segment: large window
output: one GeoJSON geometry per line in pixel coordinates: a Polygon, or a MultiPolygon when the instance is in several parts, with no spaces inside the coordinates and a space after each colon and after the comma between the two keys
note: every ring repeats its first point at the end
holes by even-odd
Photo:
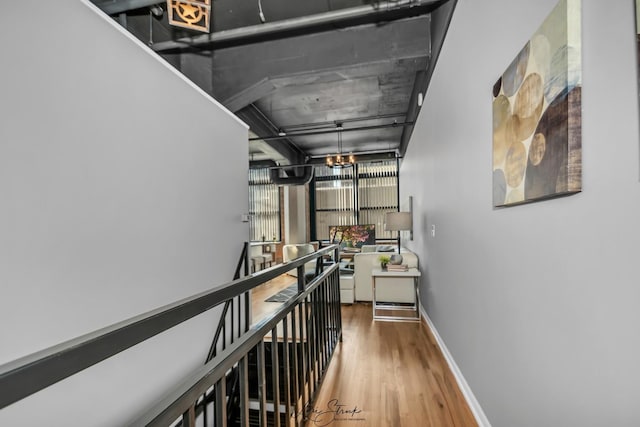
{"type": "Polygon", "coordinates": [[[377,239],[390,239],[395,238],[393,232],[384,232],[384,213],[398,210],[398,193],[397,164],[396,159],[355,164],[352,168],[330,168],[324,165],[316,167],[314,180],[315,228],[315,239],[322,240],[329,240],[329,227],[334,225],[375,224],[377,239]]]}
{"type": "Polygon", "coordinates": [[[249,190],[250,236],[251,241],[281,241],[280,222],[280,194],[278,186],[271,182],[268,168],[249,169],[249,190]]]}
{"type": "Polygon", "coordinates": [[[359,224],[376,224],[376,237],[387,239],[396,237],[393,232],[384,232],[384,225],[385,213],[398,210],[398,195],[397,162],[395,160],[373,163],[365,163],[358,165],[358,212],[359,224]]]}
{"type": "Polygon", "coordinates": [[[355,207],[355,191],[354,168],[330,168],[324,165],[316,167],[314,180],[315,192],[315,228],[317,240],[329,240],[329,227],[336,225],[352,225],[356,224],[355,207]]]}

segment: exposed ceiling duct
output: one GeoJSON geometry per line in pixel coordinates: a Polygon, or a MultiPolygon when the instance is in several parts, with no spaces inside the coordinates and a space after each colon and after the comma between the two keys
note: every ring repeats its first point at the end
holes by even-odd
{"type": "Polygon", "coordinates": [[[310,182],[314,175],[314,165],[305,165],[289,167],[277,167],[273,161],[270,170],[270,178],[273,183],[280,186],[299,185],[304,185],[310,182]]]}
{"type": "MultiPolygon", "coordinates": [[[[202,35],[169,25],[166,13],[153,13],[150,8],[166,8],[166,2],[143,0],[93,0],[96,5],[109,14],[201,88],[248,124],[252,132],[249,143],[250,161],[273,160],[280,166],[314,163],[335,151],[335,137],[330,134],[336,123],[344,123],[343,143],[344,151],[355,155],[358,161],[374,157],[394,158],[403,156],[421,108],[442,42],[455,7],[456,0],[398,0],[394,1],[340,0],[321,2],[314,0],[277,0],[261,1],[216,0],[211,3],[211,34],[202,35]]],[[[301,172],[281,173],[280,179],[304,179],[301,172]]]]}

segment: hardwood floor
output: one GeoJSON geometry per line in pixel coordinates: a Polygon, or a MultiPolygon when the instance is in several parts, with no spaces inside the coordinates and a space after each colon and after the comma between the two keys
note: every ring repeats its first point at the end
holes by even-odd
{"type": "Polygon", "coordinates": [[[277,302],[265,302],[266,299],[293,284],[297,283],[297,278],[286,274],[283,274],[253,289],[251,297],[252,311],[252,324],[256,323],[270,314],[276,311],[282,304],[277,302]]]}
{"type": "Polygon", "coordinates": [[[374,427],[401,426],[411,427],[478,426],[432,336],[424,324],[417,323],[372,321],[371,305],[360,303],[342,307],[343,323],[343,340],[334,355],[307,422],[306,426],[330,425],[334,427],[362,425],[374,427]]]}
{"type": "MultiPolygon", "coordinates": [[[[313,407],[309,408],[305,427],[329,426],[334,427],[353,427],[357,426],[378,427],[475,427],[477,424],[432,335],[424,323],[394,322],[373,321],[371,304],[342,305],[343,342],[339,344],[327,371],[313,407]]],[[[281,306],[281,303],[268,303],[265,299],[297,281],[294,277],[283,275],[253,290],[252,295],[253,323],[258,321],[281,306]]]]}

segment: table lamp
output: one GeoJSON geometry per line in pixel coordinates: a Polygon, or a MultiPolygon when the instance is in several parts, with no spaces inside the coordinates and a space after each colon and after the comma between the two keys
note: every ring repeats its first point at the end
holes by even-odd
{"type": "Polygon", "coordinates": [[[385,214],[385,231],[398,231],[398,250],[399,260],[398,264],[402,262],[402,257],[400,254],[401,243],[400,238],[400,231],[412,231],[412,217],[411,212],[389,212],[385,214]]]}

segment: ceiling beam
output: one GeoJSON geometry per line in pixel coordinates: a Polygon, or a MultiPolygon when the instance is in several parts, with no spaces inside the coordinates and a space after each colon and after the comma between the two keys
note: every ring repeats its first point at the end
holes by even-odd
{"type": "Polygon", "coordinates": [[[396,1],[383,1],[361,6],[283,20],[216,32],[209,34],[183,38],[176,40],[155,43],[152,47],[155,51],[162,51],[200,47],[212,48],[218,45],[228,46],[246,44],[277,38],[289,37],[293,35],[308,34],[329,29],[335,29],[337,25],[343,27],[389,21],[427,14],[447,0],[398,0],[396,1]]]}
{"type": "MultiPolygon", "coordinates": [[[[448,2],[442,7],[434,11],[431,16],[431,24],[430,28],[431,36],[431,50],[428,67],[424,73],[417,73],[406,121],[415,121],[421,109],[421,105],[417,105],[417,96],[421,93],[424,99],[427,95],[427,90],[439,55],[455,9],[458,0],[453,0],[448,2]]],[[[409,126],[404,128],[399,147],[399,155],[404,158],[414,127],[415,126],[409,126]]]]}
{"type": "MultiPolygon", "coordinates": [[[[211,67],[207,69],[212,76],[206,80],[213,83],[212,94],[226,106],[228,102],[235,107],[230,110],[235,111],[244,106],[241,101],[252,102],[263,96],[263,86],[259,84],[267,76],[270,83],[278,87],[317,81],[323,76],[331,80],[348,75],[349,79],[364,76],[379,75],[393,70],[398,66],[397,61],[416,62],[416,66],[427,67],[430,50],[429,20],[426,16],[398,21],[382,26],[361,26],[343,30],[296,37],[285,40],[275,40],[230,49],[214,50],[211,54],[211,67]],[[407,40],[401,44],[397,40],[407,40]],[[257,94],[251,94],[258,89],[257,94]]],[[[198,69],[201,59],[191,53],[183,53],[182,70],[186,75],[192,74],[191,68],[198,69]]]]}
{"type": "Polygon", "coordinates": [[[406,119],[408,122],[412,122],[410,126],[404,127],[398,150],[401,157],[403,157],[405,153],[414,128],[414,124],[420,111],[421,105],[418,105],[418,97],[422,94],[423,100],[428,84],[428,74],[426,70],[419,70],[416,74],[407,112],[406,119]]]}
{"type": "MultiPolygon", "coordinates": [[[[260,137],[263,135],[271,135],[278,130],[264,115],[257,107],[252,105],[237,112],[236,114],[241,120],[251,124],[251,131],[260,137]]],[[[275,150],[283,157],[288,160],[288,164],[300,164],[305,162],[306,158],[306,154],[301,150],[288,138],[284,137],[277,140],[263,141],[275,150]]],[[[256,140],[256,138],[250,138],[250,140],[256,140]]]]}
{"type": "MultiPolygon", "coordinates": [[[[276,69],[271,77],[262,79],[254,84],[247,83],[260,77],[248,70],[244,72],[239,68],[235,74],[227,73],[222,78],[214,72],[212,78],[215,90],[210,91],[231,111],[235,112],[269,95],[279,89],[291,86],[300,86],[318,84],[324,79],[327,83],[344,80],[352,80],[369,77],[375,73],[381,75],[391,72],[398,67],[397,61],[414,62],[417,68],[428,65],[428,58],[423,55],[401,58],[388,58],[384,60],[358,64],[342,68],[332,67],[331,58],[326,58],[329,68],[325,69],[300,70],[296,72],[295,65],[292,60],[289,67],[283,67],[282,75],[276,75],[276,69]],[[232,95],[228,95],[233,89],[237,90],[232,95]]],[[[189,75],[188,70],[184,73],[189,75]]],[[[313,62],[310,57],[309,62],[313,62]]]]}
{"type": "Polygon", "coordinates": [[[277,88],[273,81],[268,78],[264,78],[257,83],[249,87],[239,91],[229,98],[221,100],[221,103],[227,107],[231,112],[236,112],[260,99],[276,90],[277,88]]]}
{"type": "Polygon", "coordinates": [[[142,8],[165,3],[164,1],[152,0],[94,0],[95,5],[109,15],[113,15],[131,10],[142,8]]]}

